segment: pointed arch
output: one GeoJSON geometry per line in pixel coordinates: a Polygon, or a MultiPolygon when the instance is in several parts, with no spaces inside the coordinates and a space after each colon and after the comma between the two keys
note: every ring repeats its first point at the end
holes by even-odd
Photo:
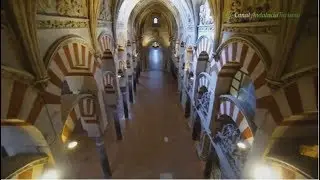
{"type": "Polygon", "coordinates": [[[114,45],[114,41],[111,35],[110,35],[105,31],[103,31],[103,33],[102,31],[98,37],[98,41],[100,45],[101,52],[106,52],[104,51],[108,50],[113,53],[114,53],[115,50],[114,45]]]}

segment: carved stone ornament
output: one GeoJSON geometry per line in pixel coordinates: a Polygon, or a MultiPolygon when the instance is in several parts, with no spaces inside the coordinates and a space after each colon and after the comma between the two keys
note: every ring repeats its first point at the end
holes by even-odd
{"type": "Polygon", "coordinates": [[[259,3],[253,0],[232,0],[230,9],[231,10],[224,15],[227,15],[227,20],[226,18],[227,23],[236,23],[253,22],[270,20],[270,18],[259,18],[256,16],[252,16],[249,14],[257,13],[257,14],[270,12],[271,8],[271,5],[269,1],[265,0],[259,1],[259,3]]]}
{"type": "Polygon", "coordinates": [[[109,6],[110,0],[102,0],[100,7],[99,20],[104,20],[111,21],[112,18],[111,17],[110,4],[109,6]]]}
{"type": "Polygon", "coordinates": [[[5,66],[2,65],[1,68],[1,76],[2,78],[6,78],[16,80],[23,83],[28,84],[33,84],[35,79],[33,75],[25,71],[23,71],[15,69],[5,66]]]}
{"type": "Polygon", "coordinates": [[[57,12],[61,15],[63,15],[75,17],[88,17],[88,13],[87,0],[57,0],[57,12]]]}
{"type": "Polygon", "coordinates": [[[41,29],[59,28],[88,28],[89,26],[88,22],[86,21],[81,21],[63,20],[39,20],[37,23],[37,27],[41,29]]]}
{"type": "Polygon", "coordinates": [[[201,5],[200,8],[199,16],[200,20],[200,25],[210,25],[214,23],[213,19],[211,15],[211,11],[207,0],[205,3],[206,4],[201,5]]]}

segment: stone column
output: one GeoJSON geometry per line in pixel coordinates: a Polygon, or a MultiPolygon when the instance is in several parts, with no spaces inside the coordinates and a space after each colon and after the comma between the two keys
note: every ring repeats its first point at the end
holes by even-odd
{"type": "Polygon", "coordinates": [[[116,108],[113,112],[113,116],[115,128],[117,137],[117,140],[122,140],[122,134],[120,122],[119,116],[117,111],[116,108]]]}
{"type": "Polygon", "coordinates": [[[132,44],[132,58],[133,74],[133,86],[135,96],[136,94],[136,88],[138,68],[137,65],[137,54],[136,47],[137,49],[136,45],[137,46],[135,41],[133,41],[132,44]]]}
{"type": "Polygon", "coordinates": [[[178,90],[181,91],[182,91],[182,85],[183,79],[180,78],[182,77],[181,74],[185,72],[183,70],[182,68],[184,60],[182,59],[183,57],[184,49],[184,45],[183,41],[180,45],[179,57],[178,74],[178,90]]]}
{"type": "Polygon", "coordinates": [[[118,49],[118,55],[119,63],[122,62],[122,67],[119,66],[119,70],[123,71],[122,72],[122,74],[120,78],[119,79],[120,89],[122,97],[122,100],[125,117],[127,120],[129,117],[129,106],[128,90],[128,76],[126,70],[126,61],[125,52],[123,46],[119,46],[118,49]]]}
{"type": "Polygon", "coordinates": [[[110,179],[112,175],[112,174],[109,163],[108,157],[104,146],[104,142],[102,137],[95,137],[96,145],[98,152],[100,156],[101,166],[104,174],[104,178],[106,179],[110,179]]]}
{"type": "Polygon", "coordinates": [[[127,59],[126,63],[127,67],[126,71],[128,76],[128,89],[129,101],[132,103],[134,103],[134,97],[133,82],[134,84],[133,80],[134,76],[133,77],[134,72],[133,68],[132,53],[132,48],[131,43],[128,39],[127,44],[127,59]]]}
{"type": "Polygon", "coordinates": [[[188,46],[185,58],[185,62],[184,77],[184,88],[187,89],[188,77],[187,71],[191,72],[192,70],[192,64],[193,50],[190,46],[189,48],[188,46]]]}

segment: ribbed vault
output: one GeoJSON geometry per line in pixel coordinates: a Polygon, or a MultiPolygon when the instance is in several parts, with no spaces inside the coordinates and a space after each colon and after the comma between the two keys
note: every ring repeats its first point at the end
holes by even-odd
{"type": "MultiPolygon", "coordinates": [[[[168,22],[169,18],[171,23],[169,23],[170,29],[176,28],[176,32],[175,36],[180,38],[180,34],[183,32],[187,34],[186,28],[194,24],[193,18],[189,18],[192,13],[192,11],[188,5],[186,1],[176,0],[143,0],[145,1],[139,0],[124,0],[118,4],[119,10],[116,16],[116,30],[117,40],[118,44],[124,45],[126,41],[133,37],[130,35],[137,33],[130,27],[136,26],[140,26],[143,21],[143,16],[147,15],[151,12],[155,10],[165,15],[168,22]]],[[[133,28],[137,30],[137,27],[133,28]]]]}
{"type": "Polygon", "coordinates": [[[175,15],[176,11],[173,12],[162,3],[157,2],[150,4],[144,3],[140,3],[145,5],[143,6],[138,6],[133,10],[129,20],[129,28],[131,29],[128,31],[134,34],[129,34],[128,39],[129,37],[133,38],[138,39],[142,38],[142,45],[144,46],[148,45],[153,42],[157,41],[164,46],[168,47],[170,44],[170,37],[175,37],[177,34],[177,29],[179,22],[175,17],[178,17],[178,15],[175,15]],[[151,23],[152,23],[154,17],[160,18],[159,27],[152,27],[151,23]]]}

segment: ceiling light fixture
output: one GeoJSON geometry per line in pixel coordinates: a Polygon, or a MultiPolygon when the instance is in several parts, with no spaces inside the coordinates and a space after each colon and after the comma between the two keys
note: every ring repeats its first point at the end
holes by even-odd
{"type": "Polygon", "coordinates": [[[67,146],[69,150],[70,149],[74,149],[78,144],[78,142],[76,141],[72,141],[70,142],[69,142],[67,146]]]}

